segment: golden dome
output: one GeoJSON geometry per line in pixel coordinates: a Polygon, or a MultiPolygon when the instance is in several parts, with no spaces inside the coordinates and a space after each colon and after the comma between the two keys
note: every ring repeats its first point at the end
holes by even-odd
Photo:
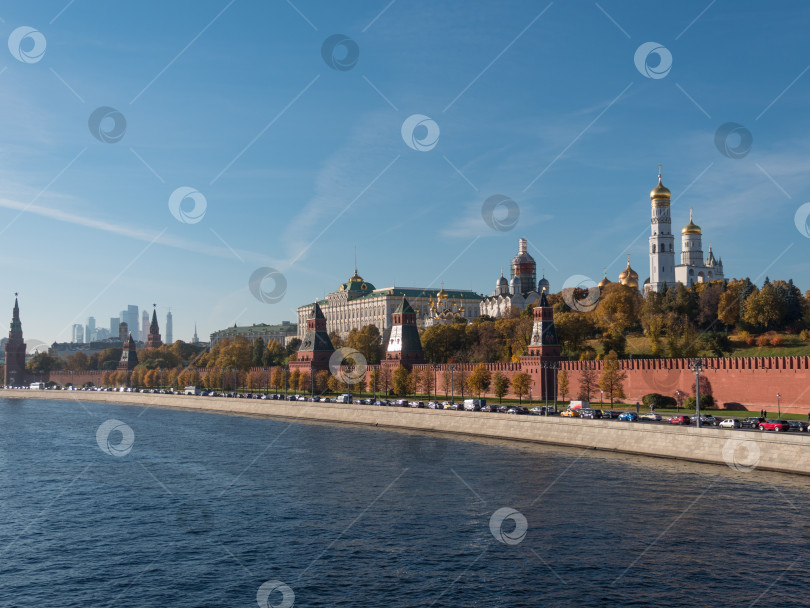
{"type": "Polygon", "coordinates": [[[693,222],[692,215],[692,210],[690,207],[690,220],[689,224],[683,227],[682,231],[682,235],[701,235],[702,231],[700,227],[693,222]]]}
{"type": "Polygon", "coordinates": [[[606,271],[605,269],[605,274],[603,279],[598,283],[598,288],[600,289],[604,289],[607,285],[612,283],[608,278],[607,280],[606,271]]]}
{"type": "Polygon", "coordinates": [[[442,286],[439,292],[436,294],[437,300],[442,300],[447,299],[448,296],[443,287],[443,283],[442,282],[442,286]]]}
{"type": "Polygon", "coordinates": [[[355,269],[353,276],[349,279],[349,283],[362,283],[364,282],[362,278],[363,277],[360,277],[357,271],[357,269],[355,269]]]}
{"type": "Polygon", "coordinates": [[[659,166],[659,173],[658,178],[659,178],[657,186],[651,190],[650,197],[655,205],[656,200],[660,204],[669,204],[671,196],[670,190],[663,185],[661,176],[660,165],[659,166]]]}
{"type": "Polygon", "coordinates": [[[628,253],[628,260],[627,267],[619,275],[620,284],[630,287],[638,289],[638,274],[631,268],[630,263],[630,257],[628,253]]]}

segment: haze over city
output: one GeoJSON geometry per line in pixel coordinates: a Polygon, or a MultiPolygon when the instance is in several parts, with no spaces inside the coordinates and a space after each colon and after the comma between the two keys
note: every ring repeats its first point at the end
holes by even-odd
{"type": "Polygon", "coordinates": [[[355,270],[376,286],[446,286],[490,294],[501,267],[507,265],[521,236],[556,293],[572,275],[617,278],[629,254],[642,282],[648,275],[649,192],[657,182],[658,162],[672,197],[673,228],[687,224],[690,206],[708,244],[722,255],[726,277],[791,278],[803,291],[810,288],[805,202],[810,200],[807,103],[810,90],[805,40],[810,16],[802,3],[688,2],[661,6],[638,2],[502,2],[496,8],[464,2],[359,2],[355,3],[202,1],[184,5],[88,3],[58,1],[5,6],[0,13],[0,30],[10,41],[0,60],[0,122],[6,145],[0,168],[0,225],[5,293],[0,302],[9,313],[19,291],[26,336],[46,342],[70,340],[71,327],[93,315],[101,326],[129,304],[157,308],[162,325],[171,306],[175,339],[191,340],[196,321],[201,339],[226,325],[296,321],[296,309],[333,290],[355,270]],[[516,222],[487,225],[481,207],[494,195],[511,198],[520,210],[516,222]],[[259,268],[276,269],[271,304],[253,296],[249,283],[259,268]],[[653,58],[638,63],[639,48],[649,42],[653,58]]]}

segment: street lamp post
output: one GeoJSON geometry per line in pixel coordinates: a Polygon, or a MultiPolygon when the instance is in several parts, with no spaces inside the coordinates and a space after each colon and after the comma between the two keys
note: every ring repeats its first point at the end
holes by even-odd
{"type": "Polygon", "coordinates": [[[437,401],[437,373],[438,365],[434,364],[433,363],[432,368],[434,372],[433,398],[434,401],[437,401]]]}
{"type": "Polygon", "coordinates": [[[532,403],[532,394],[533,388],[531,387],[529,387],[529,403],[530,407],[532,403]]]}
{"type": "Polygon", "coordinates": [[[451,373],[451,381],[450,385],[451,391],[451,401],[449,402],[453,403],[454,401],[454,385],[453,376],[455,367],[456,366],[452,364],[448,366],[451,373]]]}
{"type": "Polygon", "coordinates": [[[782,420],[781,419],[781,409],[780,400],[781,396],[780,393],[777,393],[777,397],[778,411],[778,419],[782,420]]]}
{"type": "Polygon", "coordinates": [[[698,428],[701,428],[700,401],[700,397],[699,380],[700,374],[704,369],[703,365],[701,360],[695,359],[693,363],[692,370],[695,374],[696,380],[695,394],[696,398],[696,412],[697,424],[698,428]]]}
{"type": "Polygon", "coordinates": [[[679,414],[680,394],[680,390],[676,390],[676,414],[679,414]]]}
{"type": "Polygon", "coordinates": [[[287,387],[288,367],[286,366],[282,366],[283,373],[284,379],[284,389],[285,401],[287,398],[287,387]]]}
{"type": "Polygon", "coordinates": [[[601,390],[600,388],[600,406],[603,406],[603,396],[604,390],[601,390]]]}

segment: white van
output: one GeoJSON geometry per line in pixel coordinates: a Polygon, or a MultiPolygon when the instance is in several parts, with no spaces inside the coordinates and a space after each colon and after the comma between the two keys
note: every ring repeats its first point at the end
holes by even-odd
{"type": "Polygon", "coordinates": [[[200,390],[195,386],[186,386],[184,390],[184,394],[187,395],[200,395],[200,390]]]}
{"type": "Polygon", "coordinates": [[[482,407],[486,405],[486,399],[465,399],[463,404],[466,411],[480,411],[482,407]]]}
{"type": "Polygon", "coordinates": [[[32,390],[45,390],[45,384],[42,382],[34,382],[30,384],[29,388],[32,390]]]}
{"type": "Polygon", "coordinates": [[[336,403],[352,403],[352,398],[350,394],[340,394],[335,400],[336,403]]]}

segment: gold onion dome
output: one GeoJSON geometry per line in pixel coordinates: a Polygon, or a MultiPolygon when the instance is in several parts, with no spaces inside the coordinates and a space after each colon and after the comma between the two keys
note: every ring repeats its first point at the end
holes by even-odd
{"type": "Polygon", "coordinates": [[[608,285],[612,283],[607,277],[606,274],[606,269],[604,277],[598,284],[599,289],[603,289],[608,285]]]}
{"type": "Polygon", "coordinates": [[[692,217],[692,210],[690,207],[690,220],[689,224],[683,227],[682,231],[682,235],[701,235],[702,233],[700,226],[694,224],[692,217]]]}
{"type": "Polygon", "coordinates": [[[619,279],[621,284],[629,287],[638,288],[638,274],[631,268],[630,263],[630,257],[628,253],[628,261],[627,266],[624,271],[619,274],[619,279]]]}
{"type": "Polygon", "coordinates": [[[661,176],[660,165],[659,166],[658,183],[656,187],[651,190],[650,195],[651,200],[654,201],[658,200],[659,202],[668,204],[671,198],[671,194],[670,190],[663,185],[661,176]]]}

